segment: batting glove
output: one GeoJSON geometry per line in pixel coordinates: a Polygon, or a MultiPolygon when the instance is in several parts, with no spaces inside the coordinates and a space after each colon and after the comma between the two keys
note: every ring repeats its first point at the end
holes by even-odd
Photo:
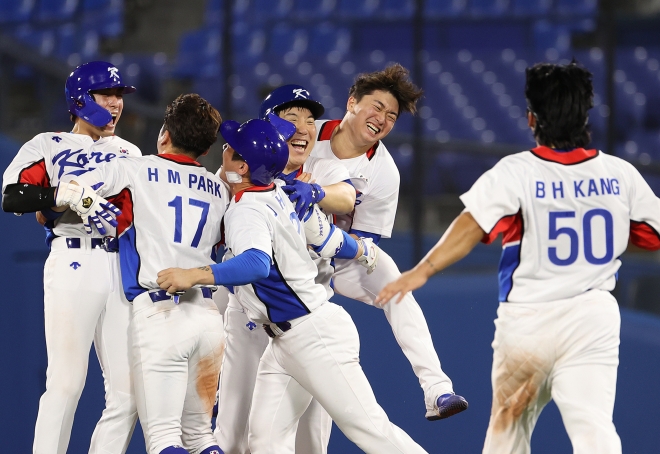
{"type": "Polygon", "coordinates": [[[310,209],[313,205],[321,201],[325,197],[325,193],[320,185],[313,183],[306,183],[299,180],[294,180],[293,182],[282,187],[282,190],[286,193],[293,204],[299,219],[304,220],[310,209]]]}
{"type": "Polygon", "coordinates": [[[357,258],[358,262],[367,269],[367,274],[371,274],[375,269],[377,265],[379,250],[379,248],[373,243],[373,239],[361,237],[357,239],[358,244],[362,247],[363,255],[357,258]]]}
{"type": "Polygon", "coordinates": [[[61,207],[67,205],[81,217],[85,229],[88,234],[92,233],[92,222],[101,235],[106,235],[106,230],[102,222],[102,219],[115,228],[117,225],[116,219],[122,212],[114,205],[95,193],[91,187],[83,185],[77,185],[70,183],[59,183],[57,193],[55,200],[56,206],[61,207]]]}

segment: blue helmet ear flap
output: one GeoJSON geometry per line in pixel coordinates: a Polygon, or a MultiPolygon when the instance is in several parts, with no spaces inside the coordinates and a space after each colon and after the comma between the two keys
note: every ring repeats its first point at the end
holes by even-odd
{"type": "Polygon", "coordinates": [[[282,135],[287,142],[296,132],[296,128],[294,124],[288,121],[281,118],[277,115],[273,113],[269,113],[267,116],[268,121],[276,128],[280,135],[282,135]]]}
{"type": "Polygon", "coordinates": [[[70,112],[97,127],[103,127],[113,120],[110,112],[96,103],[93,98],[93,95],[87,93],[83,93],[71,101],[70,112]]]}

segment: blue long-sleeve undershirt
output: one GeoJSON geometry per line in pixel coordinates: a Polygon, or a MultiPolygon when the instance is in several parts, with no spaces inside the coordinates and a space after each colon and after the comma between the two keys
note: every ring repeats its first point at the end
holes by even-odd
{"type": "Polygon", "coordinates": [[[211,269],[214,275],[215,284],[228,286],[245,285],[268,277],[270,270],[271,260],[268,254],[258,249],[252,248],[230,259],[218,264],[211,265],[211,269]]]}

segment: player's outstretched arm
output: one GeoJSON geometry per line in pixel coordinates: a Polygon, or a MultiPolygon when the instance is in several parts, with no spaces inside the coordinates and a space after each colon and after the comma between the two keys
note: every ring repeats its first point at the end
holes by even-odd
{"type": "Polygon", "coordinates": [[[356,198],[356,193],[355,189],[351,184],[344,182],[339,182],[334,184],[321,187],[325,193],[325,197],[317,203],[327,214],[347,214],[354,210],[356,198]]]}
{"type": "Polygon", "coordinates": [[[160,271],[157,276],[157,283],[161,288],[171,294],[188,290],[196,285],[214,285],[214,275],[209,265],[196,268],[189,269],[175,268],[170,268],[160,271]]]}
{"type": "Polygon", "coordinates": [[[463,211],[453,222],[438,242],[429,252],[413,269],[403,273],[397,280],[385,286],[375,300],[376,304],[382,305],[387,304],[390,300],[398,295],[396,303],[400,302],[407,293],[417,289],[424,285],[430,276],[442,270],[466,256],[486,234],[469,212],[463,211]]]}

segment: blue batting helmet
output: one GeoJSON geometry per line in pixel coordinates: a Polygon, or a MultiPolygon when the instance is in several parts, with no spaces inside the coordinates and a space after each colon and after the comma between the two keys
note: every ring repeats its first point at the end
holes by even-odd
{"type": "Polygon", "coordinates": [[[312,97],[309,91],[305,88],[299,85],[290,84],[282,86],[272,91],[262,102],[260,109],[260,118],[265,120],[269,113],[274,113],[275,109],[286,108],[288,104],[293,104],[308,108],[314,117],[316,119],[323,115],[324,111],[323,105],[312,97]]]}
{"type": "Polygon", "coordinates": [[[100,61],[93,61],[78,66],[68,77],[65,84],[65,95],[68,106],[69,112],[98,127],[106,126],[112,119],[111,114],[94,101],[91,91],[114,88],[123,88],[123,94],[135,92],[136,88],[123,83],[118,68],[108,62],[100,61]]]}
{"type": "MultiPolygon", "coordinates": [[[[248,163],[251,182],[257,185],[266,186],[273,182],[276,176],[283,171],[288,161],[289,153],[286,136],[281,134],[275,126],[264,120],[258,119],[251,119],[242,124],[231,120],[224,121],[219,129],[225,141],[248,163]]],[[[291,123],[291,127],[295,132],[295,128],[291,123]]]]}

